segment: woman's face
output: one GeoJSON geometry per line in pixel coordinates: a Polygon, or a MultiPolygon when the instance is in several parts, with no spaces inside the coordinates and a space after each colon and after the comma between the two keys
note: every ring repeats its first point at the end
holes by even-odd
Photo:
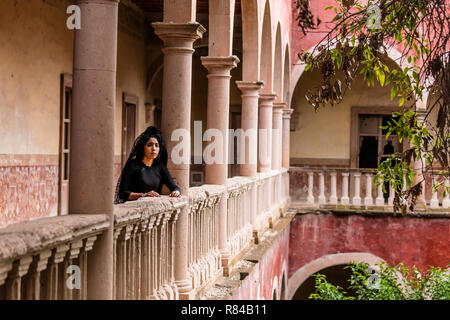
{"type": "Polygon", "coordinates": [[[144,147],[144,153],[146,158],[154,160],[158,155],[160,150],[160,148],[159,143],[157,139],[153,137],[151,137],[147,142],[144,147]]]}

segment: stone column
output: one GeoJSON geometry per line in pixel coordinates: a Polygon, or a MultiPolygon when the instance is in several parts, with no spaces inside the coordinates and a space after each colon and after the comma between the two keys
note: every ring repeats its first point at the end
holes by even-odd
{"type": "Polygon", "coordinates": [[[286,106],[286,103],[278,102],[273,104],[273,108],[272,131],[272,169],[276,170],[280,170],[282,167],[282,138],[283,116],[283,110],[286,106]]]}
{"type": "Polygon", "coordinates": [[[88,281],[88,299],[112,299],[113,295],[113,205],[114,183],[113,179],[114,149],[114,120],[116,88],[117,41],[118,19],[118,0],[79,0],[75,3],[81,8],[81,29],[75,31],[74,42],[73,83],[73,105],[72,109],[69,196],[69,214],[107,214],[111,219],[111,226],[99,239],[94,248],[92,257],[89,262],[88,281]]]}
{"type": "Polygon", "coordinates": [[[273,102],[276,98],[276,94],[259,94],[259,129],[258,134],[259,138],[258,145],[258,172],[266,172],[271,170],[272,158],[272,114],[273,102]]]}
{"type": "Polygon", "coordinates": [[[290,123],[291,115],[294,109],[286,108],[284,109],[283,110],[283,126],[282,132],[283,130],[282,137],[282,167],[288,169],[289,169],[290,163],[290,123]]]}
{"type": "MultiPolygon", "coordinates": [[[[189,184],[190,142],[190,137],[183,137],[183,151],[175,157],[172,156],[172,151],[176,145],[180,143],[177,136],[176,141],[171,141],[172,134],[176,130],[182,129],[184,133],[190,132],[190,126],[192,66],[193,42],[201,37],[206,30],[198,23],[169,23],[160,22],[152,24],[156,34],[163,40],[164,68],[163,74],[162,115],[162,128],[169,156],[168,168],[181,190],[184,196],[188,196],[189,184]]],[[[191,299],[192,284],[188,276],[188,208],[185,206],[180,213],[176,228],[175,282],[179,292],[180,299],[191,299]]]]}
{"type": "Polygon", "coordinates": [[[241,126],[245,135],[249,137],[248,145],[243,139],[242,143],[245,145],[245,154],[247,155],[244,159],[244,163],[240,165],[240,175],[243,176],[253,177],[257,175],[258,143],[258,92],[263,86],[263,82],[241,81],[236,81],[237,86],[242,92],[241,98],[242,98],[241,126]]]}
{"type": "MultiPolygon", "coordinates": [[[[243,132],[244,139],[242,140],[242,144],[245,145],[245,153],[248,157],[243,158],[245,163],[240,164],[240,176],[254,177],[257,176],[258,142],[258,91],[263,87],[263,82],[241,81],[236,81],[237,86],[242,92],[241,96],[242,100],[241,125],[243,132]],[[246,142],[244,137],[249,136],[248,145],[246,142]]],[[[257,244],[258,242],[258,226],[256,222],[257,212],[257,200],[258,192],[256,182],[255,185],[251,190],[250,196],[251,206],[250,221],[253,228],[253,235],[257,244]]]]}
{"type": "MultiPolygon", "coordinates": [[[[205,57],[201,57],[202,63],[208,71],[208,93],[207,116],[207,130],[215,130],[217,134],[214,139],[215,149],[215,160],[212,164],[206,161],[205,174],[205,184],[227,185],[228,175],[228,144],[229,114],[230,76],[230,71],[237,66],[239,59],[235,56],[226,56],[222,57],[210,56],[205,57]],[[218,144],[217,140],[221,140],[218,144]]],[[[227,274],[230,257],[228,248],[227,229],[227,198],[223,197],[219,205],[219,250],[221,254],[225,274],[227,274]]]]}

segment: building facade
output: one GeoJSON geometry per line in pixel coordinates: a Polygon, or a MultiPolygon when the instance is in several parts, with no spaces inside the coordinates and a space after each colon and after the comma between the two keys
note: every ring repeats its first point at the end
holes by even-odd
{"type": "MultiPolygon", "coordinates": [[[[215,283],[239,270],[254,280],[256,273],[243,271],[258,244],[265,239],[267,230],[279,230],[270,253],[260,253],[258,269],[271,264],[266,255],[276,256],[268,274],[279,284],[264,289],[243,283],[232,297],[265,298],[293,297],[287,281],[293,273],[289,249],[290,221],[296,216],[288,209],[294,201],[301,208],[355,205],[365,210],[376,208],[390,212],[392,195],[385,195],[372,185],[372,169],[386,154],[385,147],[390,142],[397,152],[403,147],[395,139],[388,143],[379,127],[395,109],[397,102],[390,100],[389,88],[367,88],[361,80],[340,105],[314,113],[304,98],[306,91],[319,83],[318,71],[305,71],[296,54],[302,50],[309,50],[321,41],[321,32],[303,36],[297,26],[295,4],[286,0],[191,1],[134,0],[3,0],[0,5],[0,201],[0,238],[3,244],[0,255],[0,298],[55,299],[192,299],[210,295],[215,283]],[[168,166],[183,194],[182,199],[145,199],[121,205],[113,205],[113,195],[117,180],[135,139],[150,124],[162,129],[170,155],[168,166]],[[64,285],[71,276],[64,271],[73,264],[81,270],[80,286],[73,290],[64,285]],[[241,144],[237,133],[241,128],[246,135],[241,144]],[[204,155],[211,155],[217,161],[207,162],[204,155]],[[237,160],[242,153],[245,161],[237,160]]],[[[443,229],[447,228],[448,199],[426,187],[424,206],[439,213],[443,229]]],[[[327,17],[324,9],[333,1],[313,1],[312,11],[327,17]]],[[[398,63],[398,52],[393,51],[388,58],[394,69],[398,63]]]]}

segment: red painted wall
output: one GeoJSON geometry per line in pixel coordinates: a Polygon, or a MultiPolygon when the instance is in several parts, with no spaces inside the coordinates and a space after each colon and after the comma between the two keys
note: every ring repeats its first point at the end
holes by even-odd
{"type": "Polygon", "coordinates": [[[277,295],[277,299],[280,299],[282,285],[283,273],[285,276],[286,292],[287,290],[288,271],[289,239],[289,226],[287,226],[277,237],[271,246],[267,250],[260,261],[255,265],[251,273],[242,281],[241,285],[234,293],[232,299],[245,300],[253,300],[257,299],[272,300],[274,287],[276,289],[277,295]]]}
{"type": "Polygon", "coordinates": [[[9,224],[20,222],[52,215],[56,215],[57,211],[58,187],[58,167],[54,165],[46,166],[0,166],[0,228],[4,227],[9,224]]]}
{"type": "Polygon", "coordinates": [[[289,277],[306,264],[325,255],[338,253],[361,252],[367,252],[379,257],[392,266],[402,262],[410,269],[413,265],[424,271],[429,265],[445,267],[450,261],[450,219],[438,218],[388,217],[366,217],[354,215],[338,216],[331,214],[307,214],[296,216],[291,223],[289,245],[289,277]]]}

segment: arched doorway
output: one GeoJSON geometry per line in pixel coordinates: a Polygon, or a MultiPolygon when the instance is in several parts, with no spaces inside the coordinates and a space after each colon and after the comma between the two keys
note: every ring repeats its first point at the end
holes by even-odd
{"type": "Polygon", "coordinates": [[[308,298],[312,288],[314,288],[315,281],[313,275],[317,273],[324,273],[327,275],[327,279],[334,281],[332,283],[341,287],[345,287],[347,279],[349,279],[349,276],[343,267],[353,262],[366,262],[373,267],[384,260],[370,253],[364,252],[352,252],[350,253],[340,253],[325,255],[308,263],[297,270],[288,280],[288,293],[286,298],[289,299],[308,298]]]}
{"type": "Polygon", "coordinates": [[[332,266],[322,269],[308,277],[297,289],[292,298],[292,300],[309,300],[309,296],[316,291],[315,285],[316,281],[315,275],[319,273],[325,275],[328,282],[343,289],[349,296],[355,296],[355,290],[350,288],[349,289],[350,282],[349,282],[351,275],[351,270],[347,268],[344,268],[348,265],[343,264],[339,265],[332,266]]]}

